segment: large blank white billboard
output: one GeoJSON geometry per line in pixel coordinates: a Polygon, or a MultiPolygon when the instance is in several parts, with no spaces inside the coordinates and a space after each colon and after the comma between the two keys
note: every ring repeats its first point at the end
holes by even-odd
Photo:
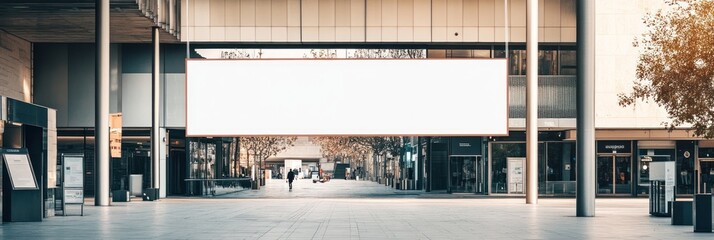
{"type": "Polygon", "coordinates": [[[188,60],[186,79],[186,136],[256,136],[279,135],[418,135],[455,136],[459,135],[482,136],[507,135],[508,125],[507,63],[504,59],[272,59],[246,60],[188,60]]]}

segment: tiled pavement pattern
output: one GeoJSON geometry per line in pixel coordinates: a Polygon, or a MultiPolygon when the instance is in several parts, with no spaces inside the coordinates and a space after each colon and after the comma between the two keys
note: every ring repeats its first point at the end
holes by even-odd
{"type": "Polygon", "coordinates": [[[276,179],[259,191],[247,190],[236,195],[242,194],[242,198],[171,198],[153,202],[134,201],[129,203],[117,203],[109,207],[96,207],[89,205],[85,210],[86,216],[52,217],[40,223],[4,223],[0,229],[0,239],[693,239],[714,239],[714,234],[692,233],[692,226],[671,226],[668,218],[649,217],[647,199],[625,199],[613,198],[597,199],[597,218],[574,218],[575,199],[540,199],[538,205],[525,205],[523,198],[427,198],[413,194],[387,195],[396,191],[372,182],[337,181],[316,185],[305,180],[296,184],[292,192],[287,192],[287,184],[276,179]],[[331,192],[337,198],[329,198],[331,192]]]}

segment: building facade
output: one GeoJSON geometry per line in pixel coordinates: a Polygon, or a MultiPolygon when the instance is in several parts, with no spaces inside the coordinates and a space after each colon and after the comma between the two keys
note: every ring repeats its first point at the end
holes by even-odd
{"type": "MultiPolygon", "coordinates": [[[[369,49],[410,49],[424,51],[426,58],[509,58],[509,137],[409,137],[403,154],[387,160],[378,158],[371,168],[375,176],[390,176],[394,187],[460,193],[520,195],[524,193],[525,126],[526,0],[181,0],[172,5],[163,0],[165,15],[160,51],[161,102],[160,125],[164,141],[160,152],[162,195],[180,195],[194,192],[184,179],[238,177],[242,173],[233,171],[241,162],[232,151],[239,148],[232,139],[185,138],[185,58],[288,57],[312,57],[310,50],[334,51],[343,57],[353,57],[350,51],[369,49]]],[[[648,164],[653,161],[675,161],[677,168],[677,193],[684,195],[708,191],[714,180],[714,142],[692,136],[686,126],[674,131],[666,131],[660,123],[668,121],[667,113],[655,104],[642,102],[633,107],[619,107],[617,94],[628,92],[634,80],[639,50],[631,42],[646,29],[641,20],[645,14],[666,6],[657,0],[618,1],[602,0],[596,2],[596,91],[597,187],[599,195],[637,196],[647,194],[649,181],[648,164]]],[[[4,37],[19,43],[13,61],[2,61],[3,68],[19,66],[17,73],[0,75],[9,84],[0,88],[10,96],[57,109],[58,153],[85,153],[86,189],[91,194],[94,176],[94,46],[91,38],[44,37],[6,25],[0,25],[4,37]]],[[[575,0],[540,0],[538,29],[539,117],[539,194],[549,196],[574,195],[577,159],[575,146],[576,30],[575,0]]],[[[120,32],[112,32],[110,94],[110,112],[122,113],[122,154],[113,161],[112,189],[126,189],[129,175],[142,174],[148,187],[150,171],[151,61],[152,47],[145,38],[131,37],[120,32]]],[[[437,114],[449,118],[458,117],[458,113],[442,112],[438,109],[420,109],[419,102],[430,98],[403,93],[408,101],[401,103],[404,112],[394,114],[406,121],[421,114],[437,114]]],[[[137,15],[147,15],[140,4],[127,7],[137,15]]],[[[480,111],[478,105],[463,111],[480,111]]],[[[142,25],[148,28],[153,24],[148,21],[142,25]]],[[[448,99],[430,99],[448,103],[448,99]]],[[[215,109],[219,111],[237,111],[233,109],[215,109]]]]}

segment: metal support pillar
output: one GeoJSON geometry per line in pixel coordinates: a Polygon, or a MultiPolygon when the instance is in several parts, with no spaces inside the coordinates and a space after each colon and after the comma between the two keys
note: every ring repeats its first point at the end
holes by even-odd
{"type": "Polygon", "coordinates": [[[151,144],[152,176],[152,182],[151,186],[154,188],[160,188],[160,154],[159,150],[161,142],[160,135],[159,119],[160,85],[160,56],[159,27],[155,25],[152,29],[153,56],[152,69],[152,112],[151,116],[152,121],[151,128],[151,144]]]}
{"type": "Polygon", "coordinates": [[[425,172],[425,176],[424,174],[425,180],[425,192],[431,192],[431,188],[433,180],[432,171],[432,164],[431,164],[433,160],[432,157],[432,137],[426,137],[426,152],[425,154],[426,158],[424,162],[425,172]]]}
{"type": "Polygon", "coordinates": [[[96,0],[95,23],[95,42],[96,46],[95,83],[95,179],[95,206],[109,206],[109,190],[110,186],[109,177],[109,81],[110,75],[109,71],[110,57],[110,25],[109,0],[96,0]]]}
{"type": "Polygon", "coordinates": [[[538,0],[527,0],[527,40],[526,38],[527,64],[526,105],[527,105],[526,128],[526,139],[527,151],[526,156],[527,162],[526,171],[526,204],[536,204],[538,196],[538,0]]]}
{"type": "Polygon", "coordinates": [[[192,26],[189,24],[189,20],[191,16],[189,11],[190,7],[190,0],[186,0],[186,17],[184,21],[182,18],[182,22],[181,24],[186,26],[186,58],[189,59],[191,58],[190,51],[190,43],[191,39],[190,30],[192,26]]]}
{"type": "Polygon", "coordinates": [[[576,4],[577,10],[577,73],[577,87],[576,91],[577,101],[577,168],[576,216],[580,217],[591,217],[595,215],[595,195],[596,191],[595,186],[595,136],[594,117],[595,85],[595,42],[594,38],[595,24],[595,0],[578,0],[576,4]]]}

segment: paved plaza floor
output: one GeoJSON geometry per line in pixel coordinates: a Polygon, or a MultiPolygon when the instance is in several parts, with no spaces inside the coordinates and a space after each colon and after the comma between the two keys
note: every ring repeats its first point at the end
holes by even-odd
{"type": "Polygon", "coordinates": [[[416,192],[406,194],[375,183],[338,180],[317,184],[305,180],[298,182],[292,192],[288,191],[286,183],[276,179],[260,190],[249,190],[214,198],[169,198],[154,202],[133,201],[128,203],[116,203],[108,207],[86,206],[85,216],[52,217],[36,223],[4,223],[0,228],[0,239],[714,239],[714,233],[692,233],[692,226],[671,226],[668,218],[649,217],[647,199],[615,198],[597,199],[597,216],[590,218],[575,218],[575,200],[560,198],[540,199],[538,205],[526,205],[523,198],[468,198],[426,197],[416,192]]]}
{"type": "Polygon", "coordinates": [[[352,180],[334,179],[324,183],[319,182],[315,183],[309,179],[299,179],[293,182],[293,191],[289,191],[289,185],[286,180],[276,179],[270,179],[259,191],[251,190],[246,190],[233,193],[216,196],[218,198],[359,198],[390,197],[412,197],[416,195],[427,195],[421,190],[398,190],[370,181],[358,181],[352,180]]]}

